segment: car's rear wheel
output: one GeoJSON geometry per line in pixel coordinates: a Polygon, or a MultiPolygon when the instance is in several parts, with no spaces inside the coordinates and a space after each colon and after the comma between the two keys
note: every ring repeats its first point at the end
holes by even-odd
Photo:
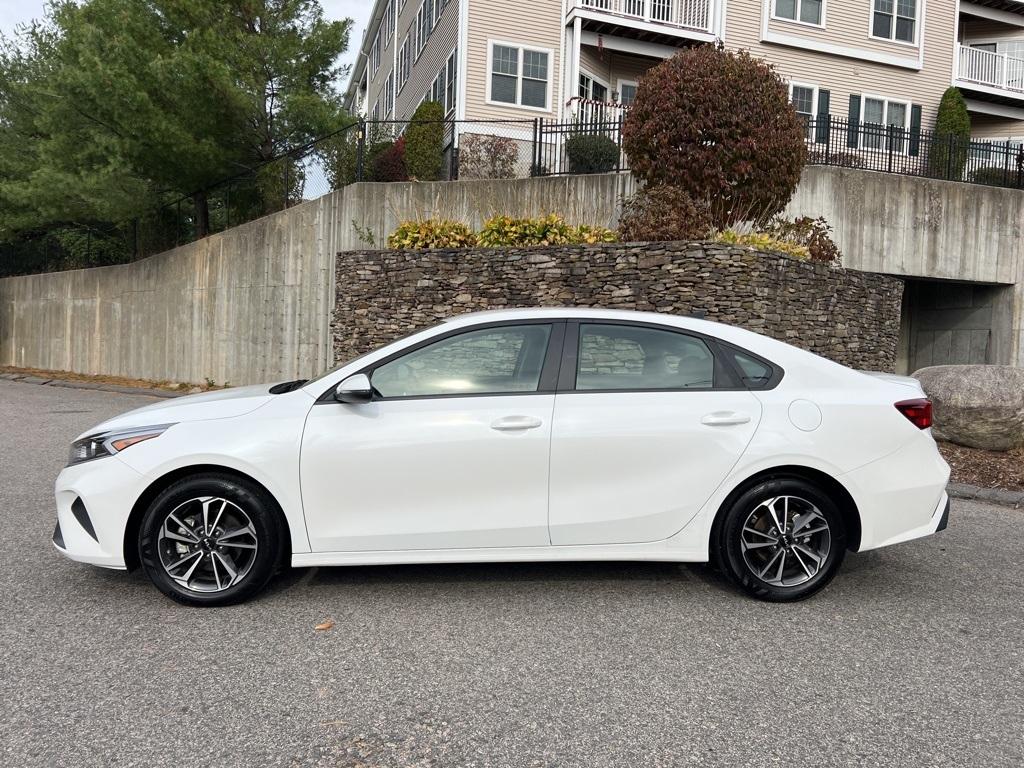
{"type": "Polygon", "coordinates": [[[225,605],[244,601],[262,589],[273,575],[280,561],[283,537],[282,522],[270,498],[258,487],[241,479],[222,475],[205,474],[179,480],[160,493],[147,510],[140,526],[139,549],[140,559],[150,579],[165,594],[182,603],[199,606],[225,605]]]}
{"type": "Polygon", "coordinates": [[[846,532],[841,513],[835,503],[816,486],[802,479],[778,478],[762,482],[744,492],[727,511],[719,529],[717,561],[726,573],[749,594],[760,599],[777,602],[801,600],[811,596],[829,583],[842,563],[846,548],[846,532]]]}

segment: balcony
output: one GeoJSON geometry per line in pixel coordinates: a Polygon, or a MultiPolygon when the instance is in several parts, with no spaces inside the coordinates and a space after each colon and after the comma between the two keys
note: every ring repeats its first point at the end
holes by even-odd
{"type": "Polygon", "coordinates": [[[611,32],[627,30],[654,35],[665,35],[669,37],[689,37],[695,39],[713,39],[715,20],[715,0],[575,0],[571,11],[584,20],[607,26],[605,31],[611,32]]]}
{"type": "Polygon", "coordinates": [[[998,53],[962,45],[958,45],[958,58],[957,85],[969,90],[1015,101],[1024,101],[1024,59],[1012,57],[1004,53],[998,53]]]}

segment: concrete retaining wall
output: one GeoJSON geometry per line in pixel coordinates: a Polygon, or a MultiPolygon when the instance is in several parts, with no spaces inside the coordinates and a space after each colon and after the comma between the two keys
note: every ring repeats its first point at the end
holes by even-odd
{"type": "MultiPolygon", "coordinates": [[[[193,382],[207,378],[236,384],[309,376],[330,363],[332,354],[328,323],[333,300],[334,259],[337,252],[385,246],[387,235],[404,219],[441,215],[477,226],[492,214],[541,215],[557,211],[573,223],[616,224],[620,199],[634,188],[629,175],[594,175],[530,180],[355,185],[322,198],[131,265],[0,279],[0,364],[193,382]]],[[[903,275],[1017,285],[1012,299],[1003,303],[993,323],[994,362],[1019,364],[1024,361],[1024,193],[855,170],[809,167],[789,211],[793,214],[826,216],[833,225],[847,267],[903,275]]]]}

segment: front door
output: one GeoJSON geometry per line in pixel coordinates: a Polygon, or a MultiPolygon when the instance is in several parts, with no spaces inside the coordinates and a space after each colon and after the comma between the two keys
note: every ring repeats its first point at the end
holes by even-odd
{"type": "Polygon", "coordinates": [[[554,546],[653,542],[667,539],[681,530],[696,514],[736,464],[754,434],[762,413],[759,401],[716,356],[716,347],[700,337],[673,330],[626,323],[584,322],[568,330],[562,383],[556,402],[552,440],[550,510],[551,541],[554,546]]]}
{"type": "Polygon", "coordinates": [[[549,452],[555,384],[564,323],[541,322],[462,329],[386,359],[367,371],[376,393],[371,403],[352,405],[323,401],[312,408],[303,435],[300,474],[304,509],[312,551],[321,552],[450,549],[548,545],[547,505],[549,452]]]}

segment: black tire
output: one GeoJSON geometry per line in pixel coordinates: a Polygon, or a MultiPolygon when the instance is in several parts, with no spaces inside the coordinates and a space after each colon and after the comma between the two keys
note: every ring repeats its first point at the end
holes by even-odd
{"type": "Polygon", "coordinates": [[[262,590],[277,570],[285,553],[282,545],[287,539],[282,518],[275,502],[259,487],[242,479],[225,475],[204,473],[179,480],[160,493],[149,506],[141,522],[139,536],[139,558],[147,574],[156,587],[170,598],[190,606],[222,606],[243,602],[262,590]],[[209,511],[211,519],[225,501],[221,518],[231,519],[235,535],[221,527],[208,529],[204,537],[200,526],[204,498],[212,500],[209,511]],[[190,552],[198,561],[190,560],[174,571],[177,576],[184,576],[191,565],[196,565],[185,584],[173,577],[166,566],[178,554],[187,560],[190,552]],[[179,526],[170,520],[171,513],[185,525],[179,526]],[[227,536],[218,540],[215,529],[227,536]],[[237,572],[229,578],[231,564],[237,572]]]}
{"type": "Polygon", "coordinates": [[[836,504],[816,485],[799,478],[775,478],[766,480],[748,489],[725,511],[712,546],[712,559],[727,576],[752,597],[771,602],[786,602],[806,599],[825,587],[835,575],[842,563],[846,553],[846,530],[842,516],[836,504]],[[784,516],[781,507],[788,501],[791,506],[790,533],[779,536],[778,524],[764,529],[763,520],[774,521],[784,516]],[[811,536],[792,535],[792,530],[798,526],[811,536]],[[761,566],[766,566],[767,574],[761,576],[761,566]],[[819,530],[824,522],[827,527],[824,531],[819,530]],[[772,499],[778,500],[769,508],[772,499]],[[821,556],[817,562],[812,556],[821,556]]]}

